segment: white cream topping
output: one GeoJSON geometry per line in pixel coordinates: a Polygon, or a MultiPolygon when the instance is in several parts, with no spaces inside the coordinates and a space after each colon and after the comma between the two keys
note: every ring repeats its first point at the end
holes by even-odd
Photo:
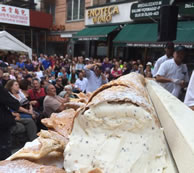
{"type": "Polygon", "coordinates": [[[27,142],[24,146],[24,149],[30,149],[39,150],[41,146],[41,144],[38,139],[37,137],[36,139],[31,142],[27,142]]]}
{"type": "Polygon", "coordinates": [[[162,173],[166,166],[166,158],[165,160],[166,151],[163,134],[162,130],[156,126],[154,121],[149,113],[142,108],[129,103],[121,104],[111,104],[104,102],[95,106],[91,106],[88,110],[81,114],[75,119],[74,126],[72,133],[70,136],[70,140],[64,152],[64,167],[67,173],[73,173],[73,171],[79,171],[82,173],[81,169],[87,169],[100,168],[105,173],[162,173]]]}

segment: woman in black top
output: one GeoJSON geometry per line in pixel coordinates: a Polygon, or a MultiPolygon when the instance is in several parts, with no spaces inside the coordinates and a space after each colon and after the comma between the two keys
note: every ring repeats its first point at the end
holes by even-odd
{"type": "Polygon", "coordinates": [[[3,87],[4,86],[0,86],[0,160],[4,160],[5,159],[11,155],[10,144],[10,137],[11,139],[10,130],[11,126],[15,124],[15,120],[14,117],[10,111],[10,109],[15,110],[13,111],[18,111],[20,106],[20,103],[9,94],[3,87]]]}

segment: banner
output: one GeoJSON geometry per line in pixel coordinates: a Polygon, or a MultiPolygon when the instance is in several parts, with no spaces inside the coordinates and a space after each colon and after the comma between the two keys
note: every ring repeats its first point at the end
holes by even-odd
{"type": "Polygon", "coordinates": [[[12,6],[4,5],[0,4],[0,23],[5,23],[19,25],[29,26],[30,25],[29,10],[30,9],[26,9],[12,6]]]}

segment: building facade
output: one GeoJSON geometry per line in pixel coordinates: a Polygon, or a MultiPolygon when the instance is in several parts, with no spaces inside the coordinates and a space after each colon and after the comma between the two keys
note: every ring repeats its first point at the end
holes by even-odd
{"type": "Polygon", "coordinates": [[[17,1],[9,0],[5,0],[0,2],[0,16],[1,14],[0,23],[0,30],[4,30],[8,32],[28,46],[31,47],[34,53],[46,52],[47,48],[47,36],[49,32],[52,25],[52,15],[48,14],[45,9],[37,8],[37,3],[33,0],[24,1],[24,0],[17,1]]]}

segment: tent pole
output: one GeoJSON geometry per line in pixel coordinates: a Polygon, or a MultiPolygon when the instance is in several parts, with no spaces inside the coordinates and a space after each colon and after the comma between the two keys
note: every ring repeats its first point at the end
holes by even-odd
{"type": "Polygon", "coordinates": [[[33,30],[31,28],[31,48],[33,51],[33,30]]]}
{"type": "Polygon", "coordinates": [[[37,31],[36,33],[36,50],[37,56],[39,53],[39,36],[37,31]]]}

